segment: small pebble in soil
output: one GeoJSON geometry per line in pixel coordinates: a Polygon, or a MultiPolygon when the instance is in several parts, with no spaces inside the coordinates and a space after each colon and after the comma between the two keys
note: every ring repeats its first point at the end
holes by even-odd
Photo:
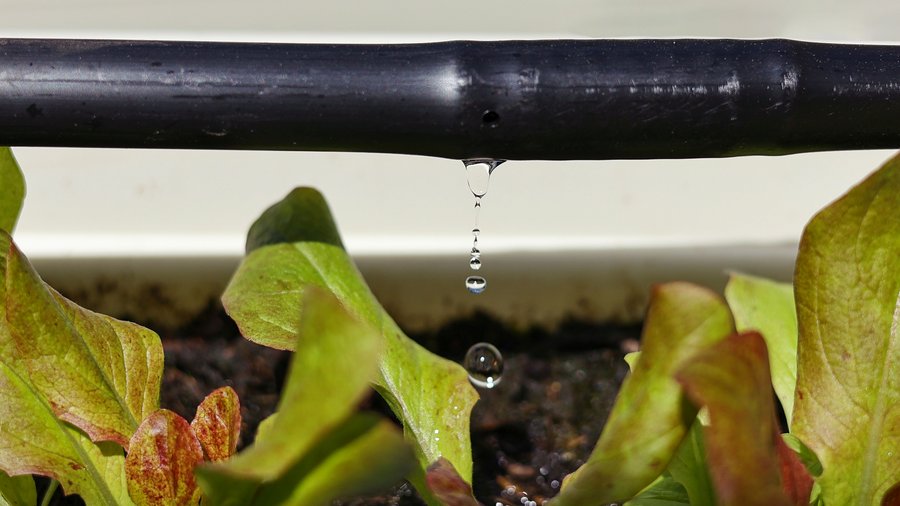
{"type": "Polygon", "coordinates": [[[482,342],[476,344],[469,348],[464,360],[464,366],[468,372],[469,379],[475,386],[489,389],[499,384],[502,378],[504,365],[502,356],[499,350],[491,344],[482,342]]]}

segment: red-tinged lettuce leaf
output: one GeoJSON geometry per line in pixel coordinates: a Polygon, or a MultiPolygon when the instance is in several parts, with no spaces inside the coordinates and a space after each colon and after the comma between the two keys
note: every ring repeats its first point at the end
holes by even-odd
{"type": "Polygon", "coordinates": [[[361,399],[369,393],[369,384],[377,375],[383,340],[376,329],[348,313],[347,309],[329,292],[314,287],[306,290],[297,310],[303,314],[296,330],[295,340],[304,344],[294,354],[277,413],[266,419],[254,445],[225,462],[207,465],[197,470],[206,498],[214,505],[257,505],[280,504],[299,496],[309,501],[313,491],[355,491],[359,486],[366,490],[395,483],[411,469],[412,453],[397,432],[370,415],[352,415],[361,399]]]}
{"type": "Polygon", "coordinates": [[[632,498],[656,479],[666,468],[698,412],[685,400],[680,386],[673,376],[685,362],[734,331],[729,310],[721,298],[709,290],[685,283],[672,283],[656,287],[653,292],[642,338],[642,350],[632,372],[624,382],[606,425],[588,462],[566,479],[561,492],[553,501],[554,506],[578,506],[619,502],[632,498]]]}
{"type": "Polygon", "coordinates": [[[0,229],[11,234],[15,226],[22,207],[25,195],[25,184],[23,175],[9,147],[0,147],[0,229]]]}
{"type": "Polygon", "coordinates": [[[426,472],[426,481],[429,488],[443,505],[448,506],[479,506],[479,504],[474,498],[471,486],[461,478],[448,460],[441,458],[430,466],[426,472]]]}
{"type": "Polygon", "coordinates": [[[814,482],[812,475],[799,455],[787,445],[783,437],[777,437],[776,442],[776,450],[779,463],[782,485],[790,504],[794,506],[806,506],[810,504],[810,498],[814,482]]]}
{"type": "Polygon", "coordinates": [[[819,458],[824,470],[818,481],[824,502],[836,505],[878,505],[889,488],[900,480],[900,307],[898,300],[900,284],[900,158],[894,158],[843,197],[819,213],[807,226],[802,238],[795,273],[795,289],[799,325],[798,376],[792,430],[819,458]]]}
{"type": "Polygon", "coordinates": [[[235,453],[240,434],[241,422],[240,402],[237,393],[229,386],[218,388],[210,394],[199,405],[194,419],[191,423],[191,428],[202,445],[207,461],[220,461],[225,460],[235,453]]]}
{"type": "Polygon", "coordinates": [[[34,480],[31,475],[10,476],[3,472],[0,472],[0,506],[34,506],[37,502],[36,490],[34,480]]]}
{"type": "Polygon", "coordinates": [[[43,397],[36,392],[27,381],[4,363],[0,361],[0,421],[0,469],[11,475],[34,474],[50,477],[59,481],[65,494],[79,494],[89,505],[126,505],[130,503],[125,485],[124,456],[121,447],[113,443],[94,444],[85,434],[57,418],[43,397]]]}
{"type": "MultiPolygon", "coordinates": [[[[403,424],[423,470],[442,457],[450,461],[463,479],[470,482],[472,469],[469,422],[471,410],[478,397],[461,366],[431,353],[404,335],[372,295],[342,244],[324,198],[314,189],[300,188],[266,211],[253,226],[248,235],[248,254],[231,281],[223,297],[225,308],[248,339],[274,348],[302,350],[306,343],[297,339],[297,331],[302,325],[302,312],[298,310],[303,300],[303,293],[313,287],[319,287],[333,293],[353,315],[378,330],[382,338],[384,350],[373,384],[403,424]]],[[[422,494],[433,504],[435,500],[416,483],[422,494]]]]}
{"type": "Polygon", "coordinates": [[[28,262],[5,233],[0,231],[0,359],[26,380],[35,392],[44,396],[58,417],[82,429],[95,441],[111,440],[126,447],[139,422],[157,407],[163,362],[162,347],[157,334],[134,324],[120,321],[82,309],[64,298],[44,284],[28,262]]]}
{"type": "Polygon", "coordinates": [[[767,344],[772,376],[772,384],[784,411],[789,425],[791,423],[797,376],[797,351],[798,335],[797,318],[792,285],[788,283],[780,283],[761,278],[733,273],[725,290],[725,296],[732,311],[738,332],[744,332],[754,330],[760,332],[767,344]]]}
{"type": "Polygon", "coordinates": [[[897,483],[889,489],[885,494],[882,499],[881,506],[900,506],[900,483],[897,483]]]}
{"type": "Polygon", "coordinates": [[[692,358],[678,371],[677,378],[696,407],[707,407],[710,423],[703,430],[710,470],[719,505],[726,506],[786,506],[790,504],[781,483],[777,446],[781,439],[776,427],[774,401],[771,395],[771,383],[765,342],[759,334],[751,332],[732,336],[692,358]]]}
{"type": "Polygon", "coordinates": [[[199,497],[199,491],[194,474],[195,468],[203,462],[203,451],[188,422],[178,415],[168,410],[162,409],[153,413],[144,420],[132,438],[125,464],[128,489],[131,498],[137,506],[181,506],[197,504],[199,497]]]}

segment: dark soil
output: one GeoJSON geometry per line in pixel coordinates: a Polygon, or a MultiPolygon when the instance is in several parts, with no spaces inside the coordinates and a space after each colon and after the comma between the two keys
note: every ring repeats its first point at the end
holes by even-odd
{"type": "MultiPolygon", "coordinates": [[[[481,399],[472,413],[472,438],[474,465],[473,488],[480,501],[491,506],[498,504],[521,505],[522,496],[539,503],[555,494],[563,477],[581,465],[590,453],[608,414],[618,388],[627,370],[622,355],[636,348],[640,327],[566,323],[552,333],[537,329],[519,333],[482,314],[468,319],[451,323],[436,332],[411,336],[434,352],[460,362],[469,346],[480,341],[492,342],[504,353],[505,367],[502,382],[492,390],[480,389],[481,399]]],[[[212,308],[187,327],[162,334],[166,358],[161,404],[190,420],[203,396],[221,385],[231,385],[241,397],[243,421],[241,446],[251,442],[259,421],[274,411],[291,354],[259,346],[242,339],[233,323],[220,308],[212,308]]],[[[344,501],[345,506],[400,505],[409,506],[423,504],[406,484],[384,497],[344,501]]],[[[389,413],[380,399],[373,398],[366,407],[389,413]]]]}

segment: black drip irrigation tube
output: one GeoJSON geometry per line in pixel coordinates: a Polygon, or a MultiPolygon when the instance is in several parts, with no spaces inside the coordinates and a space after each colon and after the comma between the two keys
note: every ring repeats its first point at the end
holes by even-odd
{"type": "Polygon", "coordinates": [[[807,151],[900,148],[900,46],[822,44],[782,40],[563,40],[482,42],[465,41],[395,45],[351,45],[61,40],[0,40],[0,145],[43,146],[389,152],[454,158],[539,159],[633,159],[777,155],[807,151]]]}

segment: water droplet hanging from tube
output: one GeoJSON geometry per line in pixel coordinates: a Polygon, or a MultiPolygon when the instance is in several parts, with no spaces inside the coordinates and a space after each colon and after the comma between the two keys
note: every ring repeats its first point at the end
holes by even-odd
{"type": "MultiPolygon", "coordinates": [[[[474,211],[473,241],[469,266],[473,270],[480,270],[482,266],[481,253],[478,247],[478,239],[480,234],[479,223],[479,216],[482,205],[482,199],[488,191],[491,173],[505,161],[492,159],[472,159],[463,161],[466,171],[467,185],[475,198],[474,211]]],[[[486,280],[480,276],[469,276],[466,280],[466,287],[470,293],[479,294],[483,292],[486,286],[486,280]]]]}

